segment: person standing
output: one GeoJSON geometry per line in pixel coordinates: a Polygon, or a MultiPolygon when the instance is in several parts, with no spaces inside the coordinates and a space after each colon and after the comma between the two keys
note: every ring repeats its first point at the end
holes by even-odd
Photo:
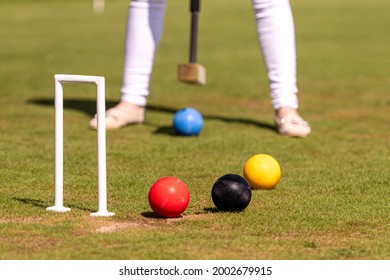
{"type": "MultiPolygon", "coordinates": [[[[298,99],[297,92],[295,34],[292,11],[289,0],[251,0],[254,13],[258,42],[265,62],[269,82],[271,103],[275,113],[274,117],[277,130],[281,135],[299,137],[307,137],[311,132],[311,126],[298,114],[298,99]]],[[[123,79],[121,89],[121,98],[117,105],[106,112],[106,129],[117,129],[132,124],[137,124],[145,122],[145,109],[149,92],[149,87],[156,51],[161,38],[167,3],[167,0],[130,0],[126,29],[123,79]]],[[[89,124],[90,128],[97,129],[97,121],[94,117],[89,124]]]]}

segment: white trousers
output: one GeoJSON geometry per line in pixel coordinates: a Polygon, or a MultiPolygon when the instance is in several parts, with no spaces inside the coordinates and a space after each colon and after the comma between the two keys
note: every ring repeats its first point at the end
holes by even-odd
{"type": "MultiPolygon", "coordinates": [[[[296,80],[296,58],[294,24],[289,0],[251,0],[254,12],[259,44],[263,55],[269,81],[271,102],[274,109],[286,106],[298,109],[298,104],[296,80]]],[[[131,0],[128,13],[125,44],[125,51],[121,100],[145,107],[149,93],[149,86],[156,50],[161,38],[167,0],[131,0]]]]}

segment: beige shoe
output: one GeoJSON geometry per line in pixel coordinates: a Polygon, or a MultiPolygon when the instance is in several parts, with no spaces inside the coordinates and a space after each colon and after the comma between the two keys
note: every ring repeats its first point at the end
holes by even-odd
{"type": "Polygon", "coordinates": [[[309,124],[305,121],[298,117],[292,115],[284,118],[275,117],[276,128],[281,135],[293,137],[305,137],[311,134],[311,128],[309,124]]]}
{"type": "MultiPolygon", "coordinates": [[[[105,117],[106,127],[107,130],[117,129],[131,124],[139,124],[144,123],[145,119],[145,108],[141,107],[135,108],[129,111],[121,110],[115,107],[107,110],[105,117]]],[[[91,120],[89,124],[89,128],[93,129],[97,129],[97,115],[91,120]]]]}

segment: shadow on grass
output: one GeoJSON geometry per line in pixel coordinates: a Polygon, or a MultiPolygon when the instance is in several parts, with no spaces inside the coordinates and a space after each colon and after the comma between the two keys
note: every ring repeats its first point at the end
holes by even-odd
{"type": "Polygon", "coordinates": [[[141,215],[142,216],[149,219],[167,219],[165,218],[157,215],[153,212],[149,211],[147,212],[142,212],[141,215]]]}
{"type": "MultiPolygon", "coordinates": [[[[203,118],[206,120],[215,120],[230,123],[238,123],[246,125],[250,125],[265,129],[271,130],[277,132],[274,126],[268,123],[245,118],[230,117],[211,114],[203,114],[203,118]]],[[[74,110],[82,112],[93,118],[96,113],[96,101],[92,99],[68,99],[64,98],[64,109],[70,110],[74,110]]],[[[150,104],[146,106],[147,111],[151,111],[164,113],[173,115],[182,108],[170,107],[150,104]]],[[[27,100],[27,103],[32,104],[43,106],[49,106],[54,108],[54,99],[46,98],[39,98],[27,100]]],[[[159,134],[176,135],[174,131],[172,126],[158,126],[158,125],[147,122],[145,124],[158,127],[154,133],[159,134]]],[[[106,108],[110,108],[114,107],[117,103],[117,101],[106,101],[106,108]]]]}
{"type": "Polygon", "coordinates": [[[215,207],[211,208],[212,207],[206,207],[208,208],[204,208],[204,212],[198,214],[203,214],[216,213],[221,212],[220,210],[215,207]]]}
{"type": "MultiPolygon", "coordinates": [[[[48,205],[48,203],[44,201],[36,199],[29,198],[25,198],[13,197],[12,199],[24,204],[30,205],[44,209],[51,206],[53,205],[48,205]]],[[[67,204],[66,206],[70,208],[72,208],[84,211],[92,212],[96,212],[96,209],[87,208],[78,206],[73,204],[67,204]]]]}
{"type": "MultiPolygon", "coordinates": [[[[191,214],[180,216],[174,219],[186,218],[184,217],[193,216],[216,213],[221,212],[221,211],[216,208],[204,208],[203,211],[198,212],[191,214]]],[[[146,218],[151,219],[167,219],[167,218],[156,215],[155,213],[151,211],[146,211],[148,212],[142,212],[141,215],[146,218]]]]}
{"type": "Polygon", "coordinates": [[[142,212],[141,214],[144,218],[156,220],[174,221],[176,221],[181,220],[186,218],[187,217],[191,216],[189,215],[181,215],[177,217],[171,217],[167,218],[167,217],[160,216],[154,213],[154,212],[149,211],[147,212],[142,212]]]}

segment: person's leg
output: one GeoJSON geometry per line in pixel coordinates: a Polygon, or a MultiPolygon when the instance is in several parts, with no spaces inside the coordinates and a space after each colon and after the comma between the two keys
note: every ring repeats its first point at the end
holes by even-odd
{"type": "MultiPolygon", "coordinates": [[[[166,0],[131,0],[129,7],[126,30],[125,43],[123,73],[123,77],[121,91],[121,100],[115,107],[107,111],[106,120],[106,125],[107,129],[112,129],[119,128],[132,123],[143,123],[145,116],[145,108],[149,91],[149,85],[156,51],[161,38],[166,7],[166,0]]],[[[90,125],[91,128],[96,128],[97,125],[96,118],[91,120],[90,125]]]]}
{"type": "Polygon", "coordinates": [[[272,105],[275,111],[275,118],[278,130],[281,134],[293,136],[306,136],[310,134],[311,130],[309,125],[300,116],[297,111],[298,107],[296,72],[296,58],[294,24],[290,4],[288,0],[252,0],[259,43],[262,51],[268,75],[272,105]]]}

